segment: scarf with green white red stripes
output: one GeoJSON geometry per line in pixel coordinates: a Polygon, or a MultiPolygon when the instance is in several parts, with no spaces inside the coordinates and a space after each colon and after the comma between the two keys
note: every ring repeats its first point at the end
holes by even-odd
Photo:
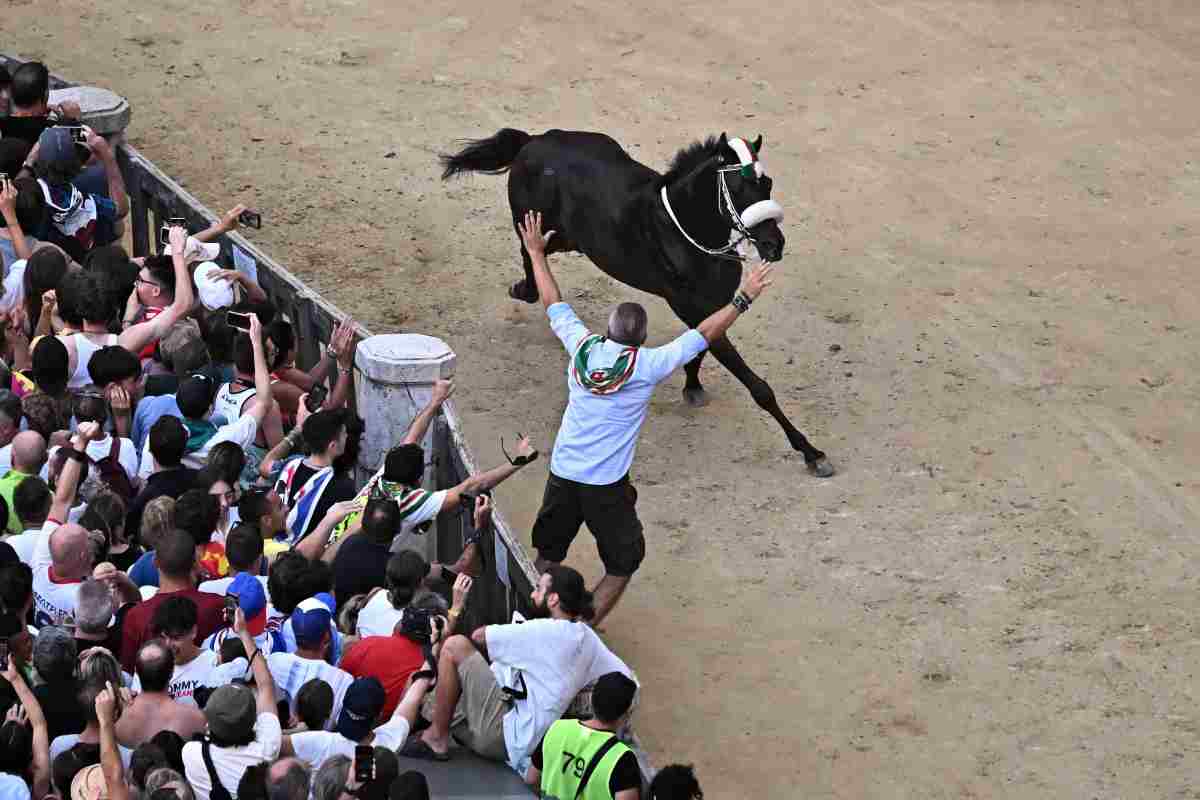
{"type": "Polygon", "coordinates": [[[610,367],[604,368],[588,369],[588,361],[591,350],[597,345],[606,341],[606,337],[596,334],[589,334],[580,343],[572,360],[571,374],[574,380],[584,389],[596,395],[608,395],[616,392],[633,376],[639,348],[635,347],[625,347],[610,367]]]}

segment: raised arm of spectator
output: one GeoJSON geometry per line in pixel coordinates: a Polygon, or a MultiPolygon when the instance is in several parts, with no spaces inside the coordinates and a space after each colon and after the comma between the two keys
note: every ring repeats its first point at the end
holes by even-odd
{"type": "Polygon", "coordinates": [[[138,353],[148,344],[164,336],[173,324],[190,312],[195,297],[193,283],[183,254],[186,245],[187,233],[183,227],[176,226],[170,229],[169,240],[171,248],[175,282],[174,297],[172,303],[154,318],[134,325],[126,329],[119,335],[118,343],[131,352],[138,353]]]}
{"type": "Polygon", "coordinates": [[[240,284],[247,300],[257,303],[266,303],[270,299],[260,285],[246,274],[234,269],[222,269],[215,273],[214,278],[232,284],[240,284]]]}
{"type": "Polygon", "coordinates": [[[413,444],[419,444],[424,438],[433,419],[446,400],[453,394],[455,387],[452,381],[438,379],[433,386],[430,401],[413,419],[400,444],[404,445],[413,444]]]}
{"type": "Polygon", "coordinates": [[[339,523],[352,513],[363,508],[365,504],[358,500],[352,499],[333,504],[314,530],[295,545],[294,549],[311,561],[320,558],[328,546],[328,540],[332,532],[339,523]]]}
{"type": "MultiPolygon", "coordinates": [[[[411,728],[415,723],[423,701],[431,686],[431,677],[426,677],[411,679],[401,700],[394,710],[391,720],[405,719],[411,728]]],[[[419,671],[429,671],[436,674],[437,664],[431,665],[427,659],[421,666],[419,671]]]]}
{"type": "Polygon", "coordinates": [[[15,252],[18,259],[29,259],[32,255],[32,250],[26,239],[16,214],[16,205],[18,193],[15,185],[10,178],[0,188],[0,213],[3,217],[15,252]]]}
{"type": "Polygon", "coordinates": [[[246,210],[246,205],[238,204],[232,209],[226,212],[224,216],[204,230],[192,235],[195,239],[201,242],[211,242],[223,235],[238,229],[240,214],[246,210]]]}
{"type": "Polygon", "coordinates": [[[78,454],[68,457],[58,477],[48,518],[61,523],[65,523],[75,496],[81,473],[81,461],[87,457],[85,452],[88,442],[100,439],[102,432],[100,425],[95,422],[83,422],[78,425],[76,432],[71,438],[68,446],[78,454]]]}
{"type": "Polygon", "coordinates": [[[261,425],[272,404],[272,397],[271,378],[267,364],[263,339],[262,326],[256,314],[249,314],[250,328],[249,333],[253,352],[255,385],[256,391],[255,399],[256,403],[251,404],[250,409],[247,413],[256,417],[257,423],[261,425]]]}
{"type": "Polygon", "coordinates": [[[107,790],[107,797],[111,800],[127,800],[130,796],[129,789],[125,779],[123,763],[120,754],[116,734],[117,706],[120,701],[117,688],[109,681],[107,687],[95,697],[95,710],[99,725],[100,751],[101,765],[107,790]]]}
{"type": "Polygon", "coordinates": [[[542,216],[540,212],[527,211],[524,222],[517,225],[525,248],[531,260],[533,273],[541,302],[545,308],[561,301],[561,294],[554,278],[550,271],[546,257],[546,246],[556,231],[542,233],[542,216]]]}
{"type": "Polygon", "coordinates": [[[463,494],[473,494],[491,489],[521,470],[526,464],[532,461],[536,452],[527,436],[518,440],[515,448],[517,461],[523,457],[531,460],[520,464],[506,464],[468,478],[447,491],[440,510],[443,513],[458,506],[463,494]]]}
{"type": "Polygon", "coordinates": [[[83,126],[86,137],[86,146],[103,164],[109,192],[109,197],[117,207],[117,219],[121,220],[129,214],[130,206],[123,178],[114,153],[107,140],[97,134],[89,127],[83,126]]]}
{"type": "Polygon", "coordinates": [[[275,686],[265,654],[261,653],[247,627],[243,611],[240,607],[235,611],[234,630],[243,643],[255,681],[256,707],[259,714],[276,713],[275,686]]]}
{"type": "MultiPolygon", "coordinates": [[[[696,327],[710,345],[721,338],[742,313],[731,302],[714,312],[696,327]]],[[[751,268],[742,281],[739,292],[744,294],[752,301],[757,299],[766,288],[772,284],[772,268],[763,262],[751,268]]]]}
{"type": "Polygon", "coordinates": [[[333,562],[341,546],[352,537],[360,534],[362,530],[362,523],[361,517],[350,525],[342,536],[335,542],[331,545],[327,547],[321,555],[321,560],[327,563],[333,562]]]}
{"type": "MultiPolygon", "coordinates": [[[[40,704],[26,683],[15,663],[14,656],[10,652],[4,671],[0,674],[12,687],[20,705],[18,715],[23,714],[31,726],[33,751],[31,799],[39,800],[49,791],[50,781],[49,731],[47,721],[40,704]]],[[[10,709],[10,718],[14,712],[10,709]]]]}

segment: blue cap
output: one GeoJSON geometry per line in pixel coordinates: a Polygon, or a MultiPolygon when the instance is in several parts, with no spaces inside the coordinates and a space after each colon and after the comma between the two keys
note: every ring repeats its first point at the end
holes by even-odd
{"type": "Polygon", "coordinates": [[[38,139],[38,165],[49,165],[69,161],[79,162],[79,156],[75,149],[75,145],[72,139],[71,130],[65,127],[49,127],[44,130],[38,139]]]}
{"type": "Polygon", "coordinates": [[[258,636],[264,632],[266,621],[266,594],[261,582],[256,576],[246,573],[239,573],[229,585],[226,592],[227,596],[237,596],[239,605],[242,610],[246,620],[248,630],[252,636],[258,636]]]}
{"type": "Polygon", "coordinates": [[[293,613],[290,619],[297,644],[304,647],[314,647],[318,645],[325,634],[330,631],[333,613],[329,607],[318,597],[311,597],[301,602],[293,613]]]}
{"type": "Polygon", "coordinates": [[[356,742],[360,740],[373,730],[377,719],[386,704],[386,692],[380,681],[375,677],[355,678],[346,691],[335,731],[345,737],[356,742]]]}

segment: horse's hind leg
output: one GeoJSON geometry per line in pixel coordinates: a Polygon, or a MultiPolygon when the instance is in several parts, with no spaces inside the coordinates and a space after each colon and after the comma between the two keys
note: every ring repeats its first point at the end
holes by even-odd
{"type": "Polygon", "coordinates": [[[514,299],[523,301],[527,303],[534,303],[538,301],[539,294],[533,274],[531,258],[522,243],[520,250],[522,256],[525,278],[512,285],[509,290],[509,295],[514,299]]]}
{"type": "Polygon", "coordinates": [[[703,407],[708,404],[709,398],[699,379],[700,368],[707,351],[703,351],[684,366],[686,378],[683,395],[688,405],[695,408],[703,407]]]}
{"type": "Polygon", "coordinates": [[[834,474],[834,469],[823,452],[815,448],[801,432],[795,428],[779,406],[774,392],[766,381],[753,372],[727,337],[723,337],[711,345],[709,350],[718,361],[746,386],[756,403],[773,417],[783,429],[792,447],[802,453],[809,469],[819,477],[828,477],[834,474]]]}

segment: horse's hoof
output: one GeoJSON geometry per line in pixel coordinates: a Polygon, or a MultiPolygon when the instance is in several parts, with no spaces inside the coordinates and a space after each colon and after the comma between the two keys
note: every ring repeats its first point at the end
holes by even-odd
{"type": "Polygon", "coordinates": [[[825,478],[831,477],[835,474],[835,470],[833,466],[826,457],[821,457],[806,464],[808,468],[816,477],[825,478]]]}
{"type": "Polygon", "coordinates": [[[508,293],[511,298],[532,304],[538,300],[538,294],[535,288],[531,289],[525,280],[521,280],[511,286],[508,293]]]}
{"type": "Polygon", "coordinates": [[[683,388],[683,395],[687,404],[693,408],[700,408],[706,406],[709,402],[710,398],[706,390],[701,387],[694,388],[683,388]]]}

